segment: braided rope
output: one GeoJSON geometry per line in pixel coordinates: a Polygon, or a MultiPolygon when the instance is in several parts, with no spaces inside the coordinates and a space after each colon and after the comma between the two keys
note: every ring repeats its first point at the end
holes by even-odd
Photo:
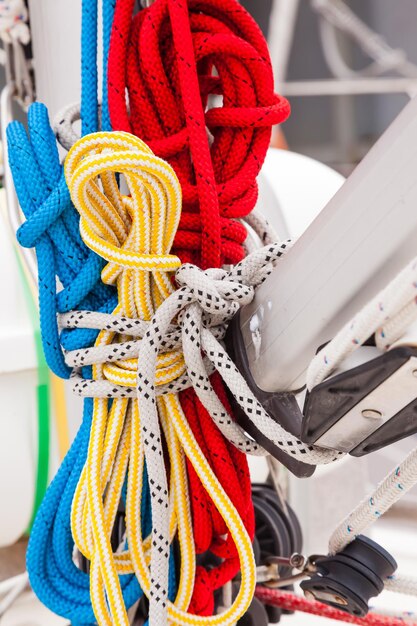
{"type": "Polygon", "coordinates": [[[347,623],[355,624],[359,626],[404,626],[404,624],[409,624],[409,626],[417,626],[415,621],[408,621],[406,613],[400,617],[387,616],[371,612],[365,617],[357,617],[335,608],[315,601],[310,600],[282,590],[276,589],[270,589],[259,586],[256,589],[256,597],[267,605],[277,606],[288,611],[299,611],[347,623]]]}
{"type": "MultiPolygon", "coordinates": [[[[274,83],[267,45],[259,28],[250,15],[234,0],[158,0],[148,8],[136,13],[134,0],[117,0],[109,53],[108,74],[109,106],[113,129],[131,132],[146,141],[157,155],[168,160],[179,178],[183,194],[183,208],[174,248],[183,263],[189,262],[205,268],[237,263],[245,254],[246,228],[239,220],[253,210],[257,197],[257,177],[269,145],[272,125],[283,122],[289,114],[289,102],[274,94],[274,83]]],[[[219,564],[208,568],[199,566],[191,608],[196,614],[209,615],[214,611],[214,592],[233,578],[240,568],[236,548],[224,522],[191,465],[187,462],[196,549],[198,554],[214,553],[219,564]]],[[[226,441],[192,388],[181,391],[180,402],[198,443],[241,517],[250,536],[254,535],[254,519],[249,471],[245,455],[226,441]]],[[[211,385],[229,415],[233,411],[218,373],[212,376],[211,385]]]]}
{"type": "MultiPolygon", "coordinates": [[[[329,553],[334,554],[341,550],[357,536],[368,529],[378,519],[385,513],[417,483],[417,450],[413,450],[401,464],[396,468],[381,482],[373,493],[365,498],[337,527],[332,534],[329,543],[329,553]]],[[[417,577],[401,575],[396,573],[384,581],[384,588],[389,591],[411,596],[417,596],[417,577]]]]}
{"type": "Polygon", "coordinates": [[[82,18],[81,41],[81,81],[82,103],[81,107],[82,135],[98,130],[98,105],[97,96],[98,74],[97,60],[98,38],[98,0],[82,0],[82,18]]]}
{"type": "MultiPolygon", "coordinates": [[[[177,396],[171,392],[155,400],[147,369],[160,368],[163,374],[160,382],[166,382],[178,374],[177,364],[182,360],[178,352],[164,353],[160,359],[146,339],[151,331],[151,324],[141,342],[137,362],[131,358],[117,360],[115,367],[99,364],[93,365],[93,378],[111,377],[121,370],[117,379],[120,385],[132,383],[129,372],[138,368],[138,402],[116,397],[109,408],[107,400],[95,399],[88,457],[73,502],[72,525],[74,537],[80,551],[91,560],[91,593],[96,618],[100,624],[128,623],[119,584],[118,574],[134,571],[150,602],[150,622],[164,624],[169,617],[183,624],[233,624],[248,608],[253,594],[255,578],[251,541],[239,516],[203,455],[186,420],[177,396]],[[241,588],[233,606],[220,616],[200,617],[186,612],[193,591],[195,559],[186,482],[184,475],[184,453],[189,460],[223,516],[236,545],[243,571],[241,588]],[[126,510],[128,551],[113,555],[109,539],[126,471],[128,476],[126,510]],[[175,517],[179,532],[182,565],[178,593],[174,603],[167,603],[169,547],[175,527],[169,514],[175,517]],[[150,553],[150,574],[146,547],[140,532],[140,508],[144,454],[146,459],[151,494],[152,526],[150,553]],[[169,489],[162,456],[162,428],[167,439],[172,475],[169,489]]],[[[154,320],[176,293],[167,273],[179,265],[179,259],[168,254],[179,220],[181,195],[178,182],[171,168],[152,154],[141,141],[125,133],[100,133],[80,139],[70,151],[64,166],[73,202],[81,215],[81,232],[87,245],[99,250],[109,263],[103,270],[103,281],[117,283],[119,303],[115,310],[116,317],[150,320],[156,306],[154,320]],[[114,172],[122,173],[130,190],[130,197],[118,194],[114,172]]],[[[102,330],[97,338],[96,346],[110,345],[116,333],[102,330]]]]}
{"type": "Polygon", "coordinates": [[[242,245],[246,236],[245,229],[234,220],[248,214],[254,207],[257,197],[256,179],[268,149],[272,125],[281,123],[289,116],[289,104],[285,99],[274,94],[274,83],[267,45],[259,28],[250,15],[234,0],[158,0],[149,8],[134,14],[134,0],[119,1],[116,5],[109,55],[108,74],[109,105],[113,129],[131,132],[146,141],[155,153],[168,160],[177,173],[183,192],[183,213],[176,239],[176,248],[182,261],[196,263],[204,268],[239,262],[244,254],[242,245]],[[223,94],[223,106],[207,107],[211,94],[223,94]],[[207,127],[213,139],[208,142],[207,127]]]}
{"type": "Polygon", "coordinates": [[[307,386],[309,390],[324,380],[350,354],[356,350],[370,337],[374,335],[376,345],[381,351],[388,350],[393,343],[399,339],[412,322],[417,319],[417,258],[415,258],[351,320],[347,323],[325,347],[317,353],[310,364],[307,374],[307,386]]]}
{"type": "MultiPolygon", "coordinates": [[[[195,567],[189,505],[186,492],[185,461],[186,455],[191,485],[195,486],[192,476],[195,471],[208,493],[212,494],[215,505],[231,518],[226,525],[236,546],[238,559],[234,556],[229,560],[240,562],[243,568],[247,567],[247,555],[239,543],[241,531],[248,540],[240,512],[234,509],[218,482],[214,480],[213,470],[204,460],[205,452],[196,432],[192,413],[187,410],[187,421],[181,409],[190,407],[190,385],[224,436],[238,448],[251,453],[261,453],[257,446],[245,436],[229,418],[229,414],[217,385],[210,383],[208,376],[215,367],[250,417],[261,422],[261,430],[277,444],[304,461],[309,458],[313,463],[333,461],[334,454],[303,446],[284,432],[277,432],[275,424],[269,424],[267,414],[258,413],[261,409],[250,396],[250,392],[232,365],[220,343],[223,334],[222,321],[206,323],[217,315],[205,300],[208,294],[214,295],[215,305],[224,304],[228,315],[249,296],[248,285],[232,276],[207,272],[202,275],[194,266],[184,266],[176,275],[181,288],[172,295],[172,285],[164,279],[165,273],[175,269],[178,261],[169,253],[170,245],[165,254],[158,254],[158,264],[154,266],[154,254],[143,252],[142,245],[131,253],[130,242],[131,208],[129,199],[122,201],[111,168],[101,171],[99,160],[104,155],[91,154],[86,141],[84,153],[76,155],[80,162],[69,175],[78,181],[79,188],[74,185],[72,192],[77,198],[77,208],[83,207],[87,212],[81,221],[81,235],[90,248],[109,262],[103,273],[104,283],[125,285],[126,292],[119,292],[119,302],[127,306],[109,317],[105,323],[117,321],[123,325],[129,306],[133,320],[146,323],[136,337],[142,340],[131,347],[132,340],[119,341],[119,330],[105,328],[95,320],[94,325],[82,326],[82,313],[76,312],[60,318],[66,325],[67,335],[63,334],[63,339],[91,331],[101,330],[94,348],[88,348],[89,342],[80,345],[74,341],[67,341],[66,368],[60,351],[57,326],[52,342],[54,359],[59,359],[60,374],[68,375],[70,368],[76,368],[77,389],[85,395],[94,395],[94,403],[86,402],[92,414],[91,437],[97,444],[89,448],[88,465],[94,464],[94,471],[82,470],[82,463],[78,464],[78,485],[73,505],[72,528],[77,545],[91,561],[91,587],[94,609],[100,623],[126,623],[127,616],[125,608],[139,592],[133,571],[151,600],[151,617],[161,623],[171,615],[181,623],[205,623],[203,618],[199,621],[183,621],[198,618],[186,610],[193,608],[194,600],[190,604],[195,567]],[[137,503],[143,502],[142,487],[147,488],[143,476],[145,455],[150,469],[149,476],[166,494],[164,503],[170,514],[160,517],[165,505],[156,506],[155,494],[151,499],[154,517],[162,521],[154,524],[159,540],[153,544],[147,535],[142,532],[142,515],[137,503]],[[113,555],[109,540],[123,486],[123,477],[128,473],[128,496],[127,507],[131,506],[129,527],[136,529],[135,537],[128,536],[128,548],[113,555]],[[166,474],[157,471],[157,454],[151,453],[142,429],[143,415],[149,415],[150,424],[160,424],[160,445],[163,433],[168,449],[171,469],[169,489],[166,474]],[[178,529],[185,575],[180,579],[177,595],[173,604],[167,604],[169,568],[173,571],[168,547],[178,529]],[[150,282],[155,281],[155,296],[131,275],[147,275],[150,282]],[[227,281],[232,289],[237,289],[241,297],[231,297],[221,289],[227,281]],[[173,393],[187,388],[181,401],[173,404],[173,393]],[[195,324],[199,330],[195,348],[188,338],[194,335],[195,324]],[[115,336],[117,359],[109,358],[115,336]],[[130,278],[136,287],[129,295],[126,276],[130,278]],[[174,301],[180,292],[184,295],[185,307],[174,301]],[[97,176],[101,179],[104,195],[92,179],[97,176]],[[83,171],[81,165],[90,160],[91,171],[83,171]],[[93,365],[92,378],[86,380],[88,365],[93,365]],[[137,362],[139,363],[138,389],[135,389],[137,362]],[[139,395],[140,415],[136,403],[129,400],[139,395]],[[199,284],[205,298],[195,296],[199,284]],[[208,354],[210,358],[201,359],[200,348],[208,354]],[[171,322],[177,314],[180,328],[171,322]],[[107,401],[109,395],[114,398],[110,410],[107,401]],[[144,299],[140,304],[136,301],[139,292],[144,299]],[[157,387],[144,382],[155,379],[157,387]],[[128,575],[129,584],[124,585],[123,576],[128,575]],[[153,309],[157,308],[157,315],[151,320],[153,309]],[[149,562],[152,561],[152,575],[149,575],[149,562]],[[158,557],[156,545],[163,552],[158,557]],[[128,468],[135,468],[136,472],[127,472],[128,468]],[[158,345],[151,345],[156,336],[158,345]],[[157,591],[160,584],[163,591],[157,591]],[[204,384],[199,383],[203,376],[204,384]],[[179,354],[183,349],[184,357],[179,354]]],[[[197,194],[199,199],[208,198],[200,205],[201,217],[195,214],[196,192],[188,182],[183,183],[187,210],[180,224],[189,229],[186,237],[180,232],[176,239],[176,247],[184,252],[183,258],[203,244],[202,262],[205,266],[216,263],[213,255],[223,252],[223,260],[237,260],[241,256],[244,231],[232,218],[242,214],[230,212],[217,223],[216,212],[211,205],[216,205],[215,194],[208,194],[210,186],[217,184],[218,200],[231,207],[235,201],[227,187],[228,180],[220,182],[207,176],[203,183],[203,169],[197,172],[197,194]],[[225,245],[219,246],[222,241],[225,235],[225,245]],[[209,243],[204,245],[204,236],[209,243]]],[[[200,87],[193,76],[180,72],[180,88],[185,95],[190,87],[190,101],[184,101],[188,128],[191,134],[191,151],[197,163],[208,162],[209,156],[200,153],[204,140],[198,128],[198,114],[191,123],[193,109],[200,87]]],[[[175,45],[180,58],[184,61],[192,55],[189,35],[185,19],[186,7],[183,2],[172,0],[168,7],[168,13],[162,8],[160,26],[169,14],[173,24],[182,25],[175,34],[175,45]]],[[[43,233],[59,219],[59,212],[45,208],[40,221],[32,220],[29,236],[23,230],[20,237],[26,245],[31,245],[41,237],[49,244],[43,233]]],[[[245,171],[247,188],[239,180],[233,179],[236,206],[249,208],[254,197],[251,172],[245,171]]],[[[204,120],[215,135],[217,125],[236,123],[236,112],[221,111],[208,111],[204,120]]],[[[91,96],[91,102],[83,105],[83,131],[96,130],[98,123],[98,107],[95,97],[91,96]]],[[[87,39],[97,43],[97,31],[93,32],[97,22],[97,2],[88,4],[83,32],[88,33],[87,39]]],[[[82,58],[89,66],[84,74],[84,92],[91,91],[91,85],[96,82],[96,58],[90,53],[82,58]]],[[[267,134],[263,134],[263,143],[253,137],[250,152],[253,172],[262,160],[260,145],[264,145],[267,134]]],[[[223,153],[217,162],[217,167],[223,168],[226,154],[240,153],[229,136],[223,139],[223,153]]],[[[255,118],[260,128],[271,123],[271,115],[267,123],[259,118],[259,111],[245,112],[247,122],[251,127],[255,118]]],[[[114,3],[107,3],[105,22],[104,47],[108,35],[114,3]]],[[[50,311],[56,288],[54,284],[55,272],[50,271],[48,281],[50,311]]],[[[244,602],[241,594],[229,611],[231,621],[240,615],[239,601],[244,602]]],[[[119,172],[133,164],[120,153],[120,161],[112,167],[119,172]]],[[[74,143],[75,134],[61,133],[60,139],[68,148],[74,143]]],[[[108,127],[109,122],[106,110],[106,89],[104,85],[102,125],[108,127]]],[[[217,20],[219,16],[219,3],[209,2],[212,19],[217,20]]],[[[412,306],[408,304],[401,313],[404,324],[410,320],[412,306]]],[[[180,174],[191,169],[181,161],[175,162],[180,174]]],[[[52,235],[49,260],[53,268],[53,254],[56,241],[52,235]]],[[[285,107],[278,103],[273,115],[282,117],[285,107]]],[[[213,43],[203,37],[199,43],[209,51],[213,43]]],[[[132,241],[144,235],[140,227],[132,237],[132,241]]],[[[78,112],[73,108],[69,121],[70,127],[78,112]]],[[[216,572],[218,587],[225,580],[216,572]]],[[[32,555],[32,569],[37,577],[35,559],[32,555]]],[[[196,572],[200,582],[203,577],[200,567],[196,572]]],[[[193,17],[193,36],[198,22],[193,17]]],[[[64,311],[75,308],[67,302],[64,311]]],[[[69,247],[64,247],[63,254],[69,256],[69,247]]],[[[91,622],[91,615],[86,605],[85,612],[91,622]]],[[[83,433],[85,445],[89,427],[83,433]]],[[[65,196],[64,184],[58,195],[65,196]]],[[[227,612],[218,619],[229,619],[227,612]]],[[[258,63],[265,62],[261,52],[258,63]]],[[[213,146],[219,146],[222,142],[215,140],[213,146]]],[[[44,514],[40,518],[44,524],[47,518],[44,514]]],[[[79,621],[81,613],[73,611],[79,621]]],[[[124,145],[122,152],[133,147],[124,145]]],[[[255,217],[252,222],[261,228],[255,217]]],[[[213,623],[233,623],[213,620],[213,623]]],[[[243,26],[245,18],[239,13],[243,26]]],[[[196,3],[196,7],[201,10],[201,3],[196,3]]],[[[228,70],[237,70],[231,64],[228,70]]],[[[98,334],[89,332],[89,338],[98,334]]],[[[72,230],[67,219],[66,227],[72,230]]],[[[90,289],[96,283],[91,280],[90,289]]],[[[53,329],[51,316],[49,326],[53,329]]],[[[221,42],[227,49],[226,41],[221,42]]],[[[195,520],[198,532],[199,523],[195,520]]],[[[55,575],[52,567],[50,574],[55,575]]]]}

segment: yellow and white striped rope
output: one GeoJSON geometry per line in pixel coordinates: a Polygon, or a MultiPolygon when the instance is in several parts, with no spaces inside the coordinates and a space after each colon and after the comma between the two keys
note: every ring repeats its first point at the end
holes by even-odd
{"type": "MultiPolygon", "coordinates": [[[[76,142],[65,160],[65,174],[73,202],[81,216],[80,231],[86,244],[109,262],[102,272],[103,281],[117,286],[119,303],[114,311],[115,315],[148,321],[159,306],[174,290],[171,273],[180,265],[179,259],[170,253],[181,213],[181,189],[175,173],[167,163],[155,156],[143,142],[128,133],[112,132],[89,135],[76,142]],[[130,193],[122,195],[115,173],[122,177],[130,193]]],[[[241,519],[213,472],[197,443],[185,417],[177,394],[171,393],[157,399],[159,422],[166,441],[170,467],[169,504],[169,538],[179,537],[181,571],[176,600],[166,606],[167,623],[203,626],[226,626],[234,624],[246,611],[252,599],[255,585],[255,567],[251,542],[241,519]],[[192,595],[195,575],[195,552],[184,457],[189,459],[222,516],[236,544],[242,571],[241,587],[233,605],[222,614],[206,617],[194,615],[187,612],[192,595]]],[[[143,538],[141,530],[141,504],[145,455],[142,418],[137,400],[114,398],[110,408],[108,399],[95,398],[88,457],[74,497],[72,511],[72,531],[77,548],[90,560],[90,584],[93,607],[99,625],[129,624],[118,575],[134,572],[152,606],[154,576],[151,537],[143,538]],[[127,549],[113,553],[110,538],[126,475],[128,480],[126,507],[127,549]]],[[[136,385],[137,359],[128,359],[93,366],[93,378],[124,386],[136,385]]],[[[175,351],[159,355],[155,385],[163,385],[176,379],[186,370],[182,353],[175,351]]],[[[102,346],[135,338],[105,330],[100,332],[95,345],[102,346]]]]}

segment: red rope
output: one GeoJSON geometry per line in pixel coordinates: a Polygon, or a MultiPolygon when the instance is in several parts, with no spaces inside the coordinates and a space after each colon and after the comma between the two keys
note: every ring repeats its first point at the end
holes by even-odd
{"type": "MultiPolygon", "coordinates": [[[[253,210],[257,197],[256,180],[269,145],[272,125],[280,123],[289,115],[289,102],[273,93],[273,76],[266,43],[257,25],[245,10],[234,0],[157,0],[150,8],[133,15],[135,0],[117,0],[110,49],[108,71],[109,106],[113,129],[134,133],[148,143],[155,153],[169,161],[177,173],[183,192],[183,213],[174,248],[184,262],[193,262],[204,268],[236,263],[244,256],[245,227],[237,220],[253,210]]],[[[212,614],[214,606],[213,592],[237,574],[239,563],[235,547],[227,534],[227,527],[189,464],[188,471],[196,549],[198,553],[211,552],[222,559],[221,564],[208,570],[199,566],[190,611],[200,614],[212,614]]],[[[213,469],[241,516],[250,535],[254,534],[254,519],[249,472],[246,457],[225,440],[191,389],[181,393],[181,404],[197,439],[213,469]]],[[[213,387],[227,410],[232,412],[221,380],[214,375],[213,387]]]]}
{"type": "Polygon", "coordinates": [[[149,144],[155,153],[167,159],[174,168],[181,182],[184,202],[182,221],[176,244],[185,260],[197,258],[202,267],[216,267],[224,263],[240,260],[243,255],[244,228],[232,219],[244,216],[253,209],[257,195],[256,177],[262,165],[270,140],[271,125],[284,121],[290,112],[288,102],[273,93],[273,77],[266,43],[257,25],[245,10],[234,0],[187,0],[157,0],[149,10],[141,11],[132,18],[133,0],[117,2],[109,60],[109,102],[112,124],[115,129],[133,132],[149,144]],[[222,105],[206,110],[210,93],[223,97],[222,105]],[[210,146],[207,138],[206,126],[214,137],[210,146]],[[126,101],[126,89],[129,94],[129,113],[126,101]]]}
{"type": "Polygon", "coordinates": [[[404,626],[405,622],[408,626],[417,626],[416,622],[406,622],[402,619],[370,613],[365,617],[361,618],[350,615],[340,610],[318,602],[308,600],[305,598],[277,589],[269,589],[265,587],[259,586],[256,589],[256,596],[263,604],[276,606],[289,611],[300,611],[319,616],[347,623],[355,624],[361,626],[404,626]]]}

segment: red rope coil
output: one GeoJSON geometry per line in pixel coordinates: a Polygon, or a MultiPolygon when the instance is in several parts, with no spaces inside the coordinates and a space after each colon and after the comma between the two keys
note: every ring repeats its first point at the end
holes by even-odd
{"type": "MultiPolygon", "coordinates": [[[[273,93],[273,76],[267,45],[259,28],[247,12],[234,0],[156,0],[150,8],[134,14],[134,0],[117,0],[109,54],[108,73],[109,110],[113,129],[129,131],[147,142],[156,154],[168,160],[175,170],[181,183],[183,195],[183,212],[174,250],[184,262],[191,262],[205,268],[235,263],[243,258],[246,229],[238,220],[251,212],[257,200],[257,178],[269,145],[272,125],[283,122],[289,115],[289,102],[273,93]]],[[[209,570],[198,566],[194,593],[190,611],[204,615],[212,614],[214,607],[213,592],[235,576],[239,568],[237,554],[223,521],[192,468],[188,466],[194,533],[197,553],[211,552],[223,561],[209,570]]],[[[191,389],[181,393],[181,403],[198,442],[223,486],[240,514],[250,535],[254,535],[254,519],[249,472],[246,457],[225,440],[191,389]]],[[[230,414],[231,409],[220,378],[213,376],[213,387],[230,414]]]]}
{"type": "Polygon", "coordinates": [[[109,107],[114,129],[132,132],[148,143],[155,153],[169,161],[179,177],[183,192],[183,217],[177,239],[177,250],[185,261],[192,260],[205,268],[236,262],[243,257],[244,228],[233,220],[249,213],[254,207],[257,197],[256,179],[268,149],[272,125],[283,122],[289,114],[289,103],[273,93],[273,75],[266,43],[257,25],[246,11],[233,0],[157,0],[150,9],[132,15],[134,1],[117,2],[109,59],[109,107]],[[222,99],[221,106],[208,107],[211,95],[222,99]],[[207,128],[211,135],[211,143],[207,137],[207,128]]]}

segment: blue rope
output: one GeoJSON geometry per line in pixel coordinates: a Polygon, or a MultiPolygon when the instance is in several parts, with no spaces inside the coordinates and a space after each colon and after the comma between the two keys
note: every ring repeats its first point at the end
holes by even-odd
{"type": "MultiPolygon", "coordinates": [[[[45,357],[50,368],[58,377],[69,378],[70,370],[65,363],[62,349],[71,350],[92,345],[97,337],[97,331],[86,329],[58,330],[57,314],[76,309],[112,312],[118,302],[115,289],[101,283],[101,273],[105,262],[85,246],[79,232],[79,216],[72,204],[60,161],[54,134],[50,126],[46,107],[38,102],[30,107],[28,114],[28,134],[20,122],[12,122],[7,129],[9,160],[19,201],[26,220],[17,233],[20,244],[26,247],[35,247],[38,261],[40,321],[45,357]],[[57,277],[63,289],[57,293],[57,277]]],[[[71,533],[71,509],[73,496],[86,460],[93,410],[92,399],[87,399],[84,404],[84,414],[80,429],[47,492],[35,519],[27,550],[27,566],[32,587],[39,599],[54,612],[68,619],[76,626],[86,626],[95,624],[89,589],[89,575],[78,568],[73,561],[74,544],[71,533]]],[[[98,130],[97,70],[97,0],[83,0],[82,35],[82,134],[98,130]]],[[[104,129],[110,128],[107,97],[107,59],[115,0],[103,0],[103,92],[102,125],[104,129]]],[[[143,595],[134,574],[119,576],[127,608],[131,606],[143,595]]],[[[147,537],[152,527],[149,489],[145,475],[142,503],[143,535],[147,537]]],[[[170,561],[169,598],[175,598],[176,582],[174,557],[170,561]]]]}
{"type": "MultiPolygon", "coordinates": [[[[40,508],[34,524],[27,551],[27,564],[32,588],[40,600],[54,612],[70,620],[73,625],[86,625],[96,623],[90,600],[89,583],[89,575],[78,568],[73,561],[73,553],[74,543],[71,535],[70,524],[72,499],[82,471],[87,452],[92,418],[93,404],[91,399],[86,399],[85,404],[83,422],[77,435],[57,474],[51,484],[40,508]]],[[[120,575],[124,599],[127,607],[131,606],[143,595],[135,575],[120,575]]],[[[143,521],[142,526],[143,536],[147,536],[151,530],[152,524],[150,514],[149,487],[145,478],[141,512],[143,521]]],[[[170,560],[170,598],[174,598],[176,585],[174,560],[170,560]]]]}
{"type": "MultiPolygon", "coordinates": [[[[51,484],[36,517],[30,538],[27,553],[27,567],[29,572],[31,585],[38,598],[55,613],[68,619],[74,624],[95,624],[95,619],[90,599],[89,584],[89,575],[78,568],[73,561],[73,552],[74,544],[71,534],[70,518],[73,495],[81,474],[87,453],[93,408],[92,399],[86,399],[82,425],[57,474],[51,484]]],[[[120,577],[126,604],[131,607],[142,595],[135,575],[120,577]]]]}
{"type": "MultiPolygon", "coordinates": [[[[97,61],[98,39],[98,0],[82,0],[82,30],[81,53],[81,66],[82,72],[81,85],[82,103],[81,107],[82,135],[97,131],[99,126],[98,81],[97,61]]],[[[102,102],[101,111],[101,130],[107,131],[112,130],[108,105],[107,72],[109,48],[116,0],[102,0],[102,18],[103,40],[102,44],[103,56],[102,102]]]]}
{"type": "Polygon", "coordinates": [[[98,41],[98,0],[82,0],[82,22],[81,45],[81,108],[82,136],[99,130],[98,117],[98,102],[97,97],[98,87],[97,49],[98,41]]]}
{"type": "MultiPolygon", "coordinates": [[[[59,160],[56,141],[50,126],[46,107],[38,102],[30,107],[28,114],[28,135],[20,122],[12,122],[7,129],[9,159],[20,204],[27,221],[18,230],[18,240],[23,246],[36,247],[39,277],[39,301],[42,337],[45,354],[50,367],[59,376],[68,377],[70,370],[65,364],[61,346],[69,350],[92,345],[98,332],[86,329],[65,330],[59,335],[57,312],[62,313],[74,309],[98,310],[104,312],[112,312],[117,304],[116,289],[102,284],[100,276],[104,261],[87,249],[80,236],[77,212],[72,205],[59,160]],[[64,288],[56,294],[56,279],[57,275],[64,288]]],[[[74,544],[71,533],[71,507],[73,496],[86,460],[92,416],[92,400],[86,399],[83,420],[78,433],[57,474],[49,487],[35,520],[30,538],[27,555],[27,566],[32,587],[39,599],[54,612],[68,619],[74,624],[86,625],[95,623],[89,592],[89,577],[73,563],[74,544]]],[[[120,576],[126,606],[131,606],[143,595],[135,575],[120,576]]],[[[146,478],[142,502],[143,532],[149,534],[151,527],[151,510],[146,478]]],[[[170,569],[170,598],[175,597],[176,584],[174,561],[172,557],[170,569]]],[[[91,371],[84,374],[89,378],[91,371]]]]}
{"type": "MultiPolygon", "coordinates": [[[[29,136],[20,122],[12,122],[7,129],[9,160],[19,201],[26,220],[17,233],[17,238],[22,246],[35,247],[38,261],[40,319],[44,350],[48,366],[58,376],[67,378],[71,372],[64,362],[57,321],[57,312],[62,313],[75,308],[109,312],[115,307],[116,299],[115,291],[101,282],[100,274],[105,262],[85,247],[79,232],[79,217],[72,204],[60,162],[55,138],[49,123],[46,106],[35,102],[28,111],[29,136]],[[57,295],[56,277],[58,277],[64,289],[57,295]]],[[[91,345],[97,335],[96,331],[75,329],[62,334],[62,344],[67,349],[91,345]]]]}

